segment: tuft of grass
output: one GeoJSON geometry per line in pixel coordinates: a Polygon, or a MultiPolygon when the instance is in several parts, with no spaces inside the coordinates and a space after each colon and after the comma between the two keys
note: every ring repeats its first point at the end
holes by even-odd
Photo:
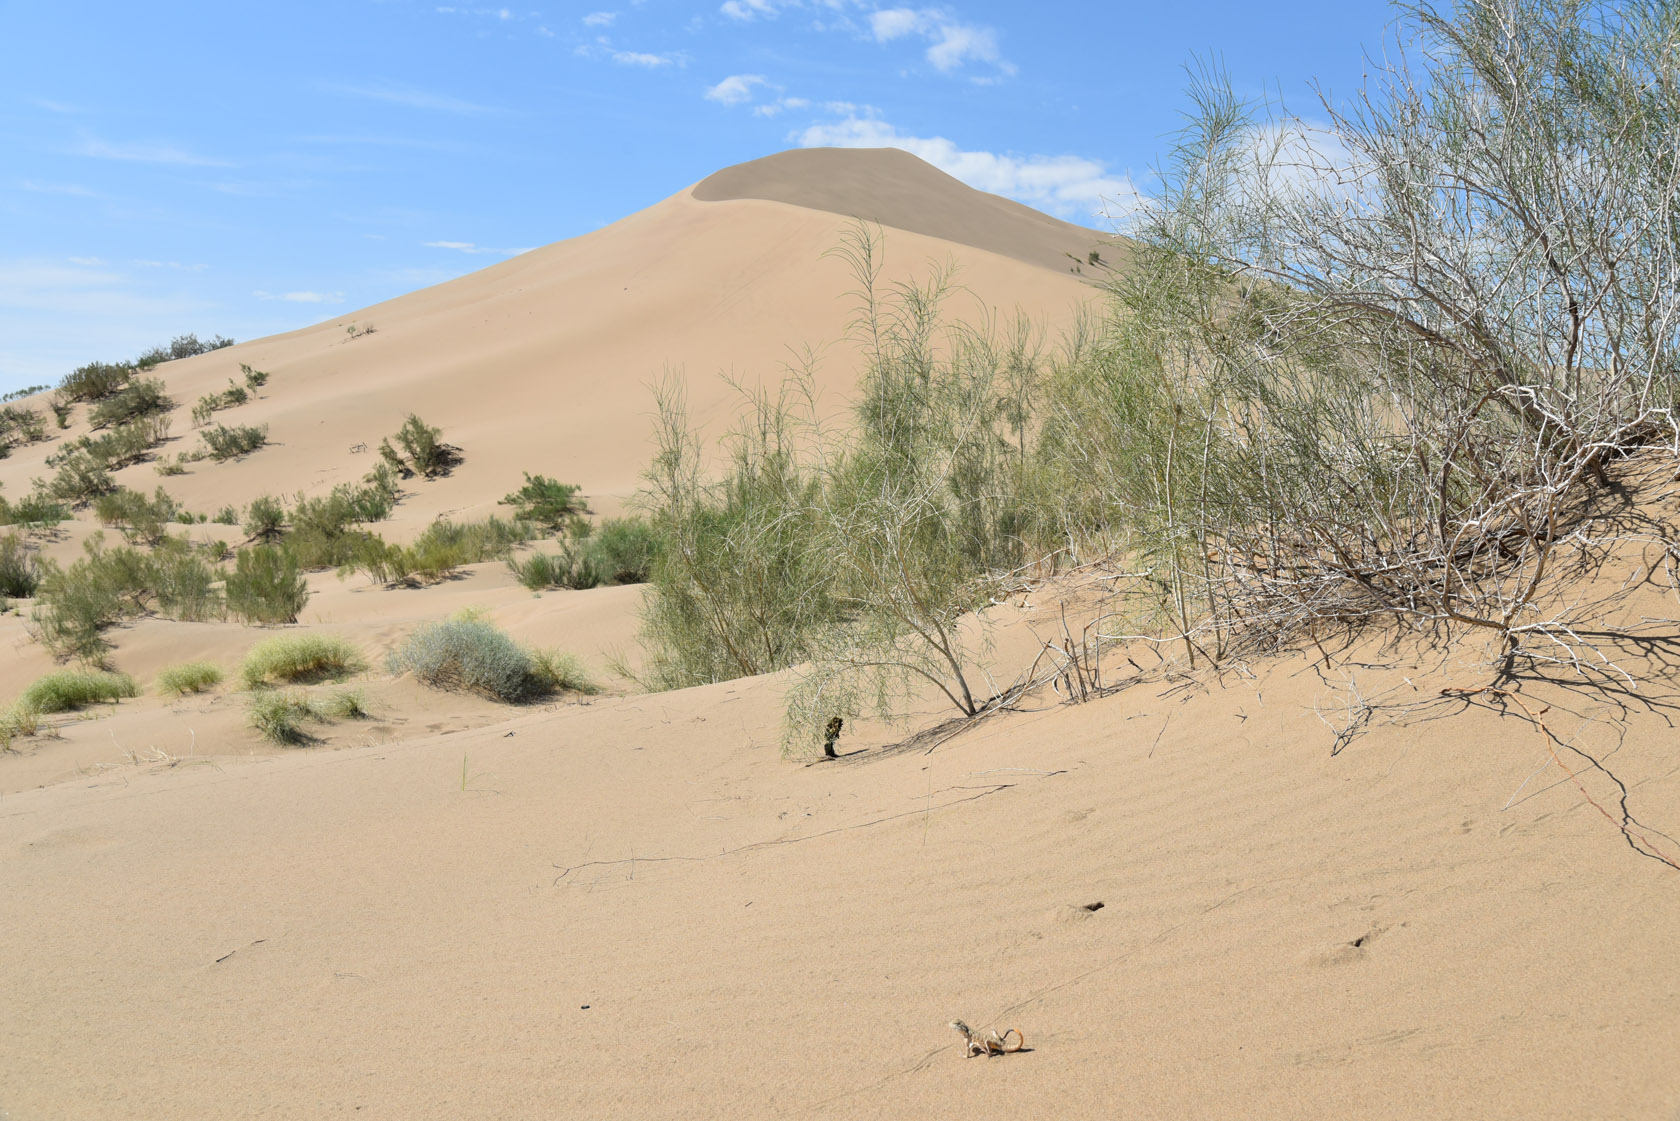
{"type": "Polygon", "coordinates": [[[127,674],[103,671],[81,670],[66,670],[52,673],[39,678],[26,689],[20,698],[17,707],[41,714],[72,711],[91,704],[116,701],[137,696],[139,691],[134,679],[127,674]]]}
{"type": "Polygon", "coordinates": [[[532,648],[528,651],[532,661],[531,675],[533,679],[542,683],[550,693],[567,691],[588,695],[598,694],[601,688],[588,674],[579,658],[567,652],[553,649],[532,648]]]}
{"type": "Polygon", "coordinates": [[[360,689],[349,688],[338,690],[316,703],[315,710],[324,717],[336,719],[368,719],[371,715],[367,709],[365,692],[360,689]]]}
{"type": "Polygon", "coordinates": [[[156,682],[158,694],[168,696],[179,696],[203,691],[223,681],[223,674],[219,667],[210,662],[200,661],[181,664],[166,668],[158,674],[156,682]]]}
{"type": "Polygon", "coordinates": [[[14,740],[19,737],[35,735],[39,730],[39,713],[20,703],[5,709],[0,709],[0,750],[11,750],[14,740]]]}
{"type": "Polygon", "coordinates": [[[260,643],[249,652],[240,672],[247,688],[254,688],[271,683],[293,683],[342,679],[367,668],[367,663],[359,651],[345,639],[330,635],[305,634],[277,636],[260,643]]]}
{"type": "Polygon", "coordinates": [[[323,717],[300,690],[257,694],[251,698],[248,710],[250,725],[265,738],[274,743],[287,746],[306,744],[314,738],[304,731],[303,725],[320,721],[323,717]]]}

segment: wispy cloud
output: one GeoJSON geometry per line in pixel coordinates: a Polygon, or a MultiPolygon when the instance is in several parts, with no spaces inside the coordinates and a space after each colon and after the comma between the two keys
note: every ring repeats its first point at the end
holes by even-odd
{"type": "Polygon", "coordinates": [[[210,265],[203,263],[195,263],[189,264],[173,261],[137,259],[131,262],[135,267],[173,270],[177,271],[198,272],[207,270],[210,265]]]}
{"type": "Polygon", "coordinates": [[[51,99],[31,96],[26,99],[28,103],[42,109],[59,114],[73,114],[79,112],[77,108],[69,104],[51,99]]]}
{"type": "Polygon", "coordinates": [[[99,197],[97,192],[77,184],[58,184],[46,183],[30,180],[22,180],[17,183],[17,187],[22,190],[37,193],[58,194],[88,198],[99,197]]]}
{"type": "Polygon", "coordinates": [[[871,32],[876,41],[884,43],[910,36],[918,37],[928,42],[925,57],[938,70],[949,72],[971,62],[990,64],[1006,75],[1015,73],[1015,66],[1001,58],[996,33],[992,28],[959,22],[943,9],[890,8],[870,12],[869,19],[871,32]]]}
{"type": "Polygon", "coordinates": [[[923,138],[902,134],[884,120],[851,116],[839,122],[814,124],[795,135],[802,147],[891,147],[906,150],[976,189],[1010,197],[1052,213],[1085,221],[1101,216],[1120,221],[1143,202],[1140,194],[1129,177],[1109,171],[1101,162],[1076,156],[1014,155],[963,149],[944,137],[923,138]]]}
{"type": "Polygon", "coordinates": [[[706,99],[718,102],[725,105],[737,105],[753,99],[753,87],[767,85],[767,80],[764,76],[756,74],[737,74],[726,77],[715,85],[707,88],[704,95],[706,99]]]}
{"type": "Polygon", "coordinates": [[[510,257],[530,252],[532,247],[514,248],[498,248],[479,246],[474,243],[457,241],[431,241],[423,243],[426,247],[446,249],[473,255],[490,254],[510,257]]]}
{"type": "Polygon", "coordinates": [[[618,16],[618,12],[610,11],[596,11],[583,16],[581,22],[587,27],[606,27],[612,25],[618,16]]]}
{"type": "Polygon", "coordinates": [[[489,107],[449,95],[420,90],[412,87],[392,85],[350,85],[334,84],[327,87],[330,91],[370,99],[404,107],[463,115],[491,112],[489,107]]]}
{"type": "Polygon", "coordinates": [[[111,142],[95,137],[85,137],[68,149],[70,154],[108,160],[186,166],[227,167],[233,165],[228,161],[195,153],[165,142],[111,142]]]}
{"type": "Polygon", "coordinates": [[[573,50],[576,55],[588,58],[606,58],[617,64],[652,69],[662,68],[667,66],[686,67],[688,59],[686,52],[678,51],[658,53],[617,48],[607,37],[597,37],[593,43],[581,43],[573,50]]]}
{"type": "Polygon", "coordinates": [[[342,303],[345,297],[343,292],[323,293],[308,290],[279,293],[272,293],[262,290],[254,290],[252,296],[264,300],[276,300],[295,303],[313,304],[342,303]]]}

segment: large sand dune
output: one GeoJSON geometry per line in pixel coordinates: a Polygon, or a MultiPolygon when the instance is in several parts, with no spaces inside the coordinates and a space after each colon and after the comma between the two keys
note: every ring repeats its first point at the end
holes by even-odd
{"type": "MultiPolygon", "coordinates": [[[[258,748],[236,693],[125,702],[0,759],[0,1034],[0,1118],[1049,1118],[1674,1118],[1680,1106],[1680,967],[1673,952],[1680,897],[1680,821],[1671,640],[1653,636],[1609,649],[1639,690],[1592,689],[1566,674],[1519,683],[1554,742],[1513,701],[1441,692],[1488,682],[1490,651],[1387,636],[1324,656],[1318,648],[1185,676],[1139,648],[1109,658],[1113,695],[1074,707],[1045,690],[957,735],[893,746],[943,718],[931,705],[904,728],[850,728],[842,761],[802,767],[776,751],[783,676],[514,710],[370,674],[371,722],[346,724],[312,750],[258,748]],[[1022,1030],[1028,1051],[964,1061],[947,1020],[1022,1030]]],[[[787,344],[837,338],[848,315],[843,269],[821,258],[853,212],[886,223],[892,276],[952,255],[982,305],[1062,316],[1091,290],[1055,263],[1075,229],[951,186],[897,154],[795,154],[733,169],[612,227],[349,317],[377,331],[351,341],[341,321],[163,367],[172,391],[187,403],[248,361],[275,377],[235,419],[270,423],[279,447],[163,482],[199,510],[359,477],[372,444],[414,409],[467,451],[467,464],[401,506],[398,535],[447,510],[487,514],[524,469],[582,482],[604,507],[630,493],[648,452],[645,381],[669,361],[686,369],[697,414],[714,425],[731,403],[714,370],[771,375],[787,344]]],[[[348,635],[374,655],[417,623],[477,604],[522,639],[563,644],[590,656],[633,641],[638,588],[531,596],[495,564],[430,589],[387,590],[318,573],[305,627],[348,635]]],[[[1068,611],[1076,629],[1108,582],[1096,568],[1035,587],[994,608],[998,677],[1015,677],[1068,611]]],[[[147,619],[117,635],[116,664],[143,677],[188,656],[233,664],[262,631],[147,619]]],[[[1664,550],[1641,540],[1623,547],[1591,594],[1623,594],[1622,622],[1675,615],[1673,596],[1654,576],[1664,550]]],[[[9,692],[50,665],[15,615],[0,620],[0,677],[9,692]]],[[[1620,481],[1657,525],[1676,521],[1670,464],[1632,464],[1620,481]]],[[[8,494],[41,469],[39,447],[0,463],[8,494]]],[[[856,362],[841,345],[824,375],[839,407],[856,362]]],[[[73,552],[85,524],[52,547],[73,552]]]]}

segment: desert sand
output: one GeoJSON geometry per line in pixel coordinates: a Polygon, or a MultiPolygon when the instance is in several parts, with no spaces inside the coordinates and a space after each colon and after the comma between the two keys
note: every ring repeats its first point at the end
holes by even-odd
{"type": "MultiPolygon", "coordinates": [[[[1566,675],[1521,681],[1518,698],[1449,692],[1488,684],[1489,650],[1374,634],[1285,653],[1188,675],[1142,647],[1115,648],[1105,663],[1108,694],[1076,706],[1042,687],[1012,710],[954,730],[931,702],[904,725],[848,728],[837,763],[782,759],[776,736],[785,674],[649,696],[618,682],[599,697],[515,709],[367,674],[372,721],[335,726],[315,748],[282,750],[258,742],[232,685],[196,698],[125,700],[0,757],[0,889],[8,938],[0,966],[0,1118],[324,1117],[1674,1118],[1679,1107],[1680,768],[1674,764],[1672,643],[1661,639],[1611,650],[1638,690],[1584,689],[1566,675]],[[1023,1032],[1023,1053],[966,1061],[948,1020],[1023,1032]]],[[[792,153],[725,171],[611,227],[321,326],[160,367],[173,395],[188,403],[248,363],[274,375],[238,422],[270,424],[275,447],[163,481],[140,465],[121,480],[207,510],[360,478],[371,445],[416,411],[467,453],[453,476],[413,487],[384,533],[411,536],[437,515],[485,516],[527,470],[583,484],[596,510],[621,510],[647,461],[651,377],[680,368],[697,418],[718,425],[734,399],[716,371],[771,378],[792,345],[829,343],[821,377],[838,415],[854,372],[844,267],[824,257],[852,214],[884,224],[891,278],[954,259],[971,306],[1065,322],[1095,292],[1074,266],[1097,236],[957,185],[899,152],[792,153]]],[[[573,649],[605,680],[608,653],[634,654],[638,587],[532,595],[491,563],[430,589],[382,589],[320,572],[302,628],[347,635],[374,659],[416,624],[477,606],[519,638],[573,649]]],[[[1046,639],[1098,611],[1108,574],[1100,565],[1031,585],[995,608],[997,677],[1020,677],[1046,639]]],[[[147,620],[118,633],[112,661],[147,686],[163,664],[206,657],[231,669],[266,629],[147,620]]],[[[1674,594],[1647,577],[1663,551],[1629,546],[1593,588],[1622,622],[1675,616],[1674,594]]],[[[16,614],[0,619],[0,694],[8,697],[52,664],[16,614]]],[[[1628,463],[1624,481],[1650,524],[1672,525],[1677,504],[1671,464],[1628,463]]],[[[22,494],[51,444],[0,461],[5,494],[22,494]]],[[[89,527],[76,523],[47,548],[72,557],[89,527]]]]}

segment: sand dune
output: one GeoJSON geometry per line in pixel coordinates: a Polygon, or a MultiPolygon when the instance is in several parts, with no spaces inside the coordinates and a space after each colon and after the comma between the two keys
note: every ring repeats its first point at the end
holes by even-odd
{"type": "MultiPolygon", "coordinates": [[[[1141,648],[1114,651],[1106,667],[1113,694],[1077,707],[1044,690],[956,735],[908,741],[944,718],[931,703],[902,727],[850,727],[838,762],[803,767],[775,746],[785,674],[657,695],[610,694],[521,709],[424,689],[375,669],[363,679],[374,719],[337,724],[305,751],[259,745],[236,692],[125,701],[0,758],[0,887],[8,937],[0,962],[0,1118],[988,1118],[1617,1118],[1671,1121],[1680,1105],[1680,975],[1668,933],[1680,925],[1680,773],[1671,761],[1676,684],[1664,641],[1612,649],[1640,690],[1588,690],[1564,673],[1519,683],[1553,740],[1508,700],[1441,692],[1488,681],[1489,650],[1381,635],[1325,659],[1317,648],[1186,675],[1141,648]],[[947,1020],[1022,1031],[1028,1051],[965,1061],[947,1020]]],[[[848,277],[822,256],[854,212],[888,225],[889,276],[955,256],[978,304],[1061,318],[1092,289],[1056,264],[1088,233],[972,192],[896,153],[793,153],[728,170],[612,227],[326,324],[161,368],[185,406],[248,362],[274,374],[262,398],[227,417],[271,426],[276,447],[161,481],[142,465],[123,478],[208,511],[266,492],[320,492],[367,470],[370,445],[416,410],[468,454],[464,467],[415,491],[384,531],[401,538],[440,514],[485,515],[526,469],[578,482],[608,511],[632,492],[648,453],[645,381],[668,362],[683,365],[697,416],[715,425],[732,401],[715,370],[771,376],[788,345],[840,337],[848,277]]],[[[384,589],[318,572],[301,629],[344,635],[376,658],[416,624],[475,606],[523,640],[575,649],[603,676],[607,651],[632,652],[639,588],[531,595],[494,563],[429,589],[384,589]]],[[[1064,617],[1089,618],[1109,581],[1095,568],[1032,586],[992,609],[998,677],[1017,676],[1064,617]]],[[[115,663],[143,680],[187,657],[233,667],[263,629],[146,619],[117,633],[115,663]]],[[[1605,569],[1624,622],[1674,615],[1672,592],[1645,580],[1663,550],[1631,542],[1605,569]]],[[[0,677],[7,695],[52,664],[16,614],[0,618],[0,677]]],[[[1625,493],[1674,520],[1671,472],[1629,467],[1625,493]]],[[[43,472],[39,446],[0,462],[9,495],[43,472]]],[[[823,372],[837,411],[857,367],[837,344],[823,372]]],[[[49,547],[68,557],[91,530],[78,522],[49,547]]]]}

